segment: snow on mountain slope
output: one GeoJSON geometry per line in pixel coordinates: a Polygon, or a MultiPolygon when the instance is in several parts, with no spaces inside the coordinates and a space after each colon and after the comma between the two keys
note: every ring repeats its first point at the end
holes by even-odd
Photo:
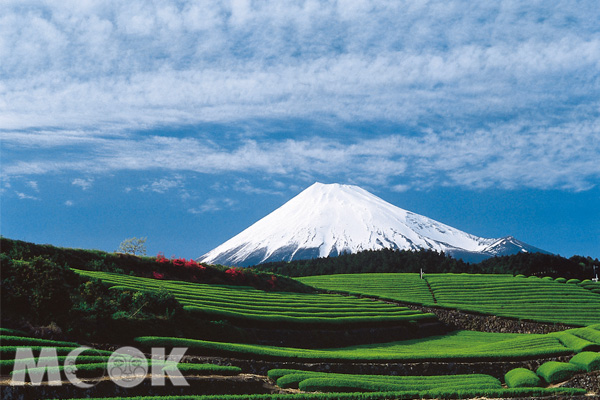
{"type": "Polygon", "coordinates": [[[247,266],[265,262],[332,256],[346,253],[387,248],[412,250],[429,249],[453,253],[498,255],[489,251],[496,249],[502,254],[502,242],[507,246],[517,246],[512,242],[503,242],[510,238],[490,239],[474,236],[426,217],[401,209],[358,187],[349,185],[315,183],[282,206],[237,235],[198,259],[202,262],[215,264],[247,266]]]}

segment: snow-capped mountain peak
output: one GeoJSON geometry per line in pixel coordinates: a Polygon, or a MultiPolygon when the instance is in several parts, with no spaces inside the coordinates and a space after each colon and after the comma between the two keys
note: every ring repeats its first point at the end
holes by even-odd
{"type": "Polygon", "coordinates": [[[387,248],[416,250],[425,249],[448,252],[468,253],[496,255],[506,246],[518,245],[514,238],[490,239],[474,236],[426,217],[397,207],[357,186],[337,184],[323,184],[317,182],[259,221],[221,245],[199,258],[201,262],[226,265],[247,266],[265,262],[332,256],[346,253],[387,248]]]}

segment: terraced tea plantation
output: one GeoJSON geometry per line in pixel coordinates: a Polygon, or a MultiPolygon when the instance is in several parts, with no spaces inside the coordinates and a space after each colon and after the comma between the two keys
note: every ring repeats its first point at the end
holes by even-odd
{"type": "MultiPolygon", "coordinates": [[[[366,274],[301,277],[300,282],[325,290],[316,293],[292,280],[291,288],[300,287],[304,293],[266,291],[251,287],[166,280],[163,274],[153,273],[155,279],[104,272],[64,268],[67,280],[73,306],[63,315],[78,317],[86,329],[94,324],[108,328],[83,334],[76,325],[28,323],[7,319],[10,329],[0,328],[0,397],[29,399],[76,398],[159,400],[380,400],[426,398],[528,398],[550,396],[597,396],[600,391],[594,383],[600,376],[600,296],[595,282],[560,279],[515,277],[507,275],[427,274],[423,280],[418,274],[366,274]],[[140,372],[140,385],[124,391],[120,386],[129,376],[107,376],[113,369],[112,350],[131,345],[145,356],[149,367],[140,372]],[[447,311],[439,321],[434,314],[410,308],[439,311],[438,307],[540,322],[528,324],[447,311]],[[168,354],[175,348],[185,349],[185,357],[169,363],[153,357],[155,350],[168,354]],[[181,371],[189,386],[179,387],[168,380],[164,386],[154,385],[154,378],[164,379],[181,371]],[[502,333],[514,325],[522,332],[530,332],[529,325],[549,334],[502,333]],[[84,350],[76,361],[66,356],[83,343],[95,348],[84,350]],[[79,379],[92,384],[83,391],[70,379],[73,366],[79,379]],[[453,328],[491,330],[471,321],[494,321],[494,333],[453,328]],[[103,281],[110,287],[78,279],[74,273],[103,281]],[[27,349],[27,367],[15,359],[27,349]],[[40,386],[33,371],[43,373],[47,379],[40,386]],[[62,385],[49,385],[47,381],[59,374],[62,385]],[[10,384],[14,377],[26,377],[20,386],[10,384]],[[167,306],[154,309],[153,303],[163,301],[167,306]],[[551,326],[557,322],[571,324],[575,327],[551,326]],[[44,364],[54,362],[47,372],[44,364]]],[[[27,289],[32,265],[58,271],[58,264],[16,261],[10,265],[14,274],[3,281],[3,294],[19,277],[27,289]]]]}
{"type": "Polygon", "coordinates": [[[371,344],[332,349],[310,349],[214,342],[210,341],[163,337],[140,337],[136,339],[137,345],[147,348],[160,346],[171,347],[189,347],[189,354],[206,355],[225,354],[232,357],[256,359],[264,359],[341,362],[399,362],[450,361],[460,362],[522,360],[553,356],[569,355],[583,350],[600,349],[600,324],[584,328],[578,328],[546,335],[524,334],[491,333],[472,331],[456,331],[446,335],[380,344],[371,344]]]}
{"type": "MultiPolygon", "coordinates": [[[[434,399],[475,398],[507,398],[511,397],[528,398],[534,398],[534,396],[573,396],[586,394],[584,389],[558,387],[560,388],[528,388],[472,389],[459,390],[453,389],[445,391],[440,390],[420,391],[400,391],[364,393],[355,391],[351,393],[338,392],[326,393],[317,392],[299,393],[275,394],[231,395],[181,396],[151,396],[127,397],[128,400],[392,400],[434,399]]],[[[72,399],[75,400],[122,400],[124,397],[98,398],[72,399]]]]}
{"type": "Polygon", "coordinates": [[[547,322],[557,322],[575,325],[588,325],[600,322],[600,296],[575,284],[562,283],[551,280],[546,280],[534,277],[525,278],[497,275],[460,275],[444,274],[427,276],[427,279],[439,304],[448,307],[510,317],[547,322]]]}
{"type": "MultiPolygon", "coordinates": [[[[31,361],[36,364],[42,360],[40,356],[45,351],[50,350],[47,354],[51,355],[56,351],[59,364],[58,370],[63,371],[67,355],[80,347],[78,343],[36,338],[28,335],[22,331],[0,328],[0,375],[14,375],[20,370],[14,366],[16,354],[19,349],[31,350],[32,359],[21,359],[20,362],[27,363],[31,361]]],[[[88,348],[76,357],[77,375],[82,378],[99,377],[106,376],[106,369],[112,352],[100,349],[88,348]]],[[[178,369],[185,375],[193,374],[198,375],[238,375],[241,371],[239,367],[225,366],[209,364],[186,363],[177,365],[178,369]]],[[[172,368],[175,363],[166,362],[166,368],[172,368]]],[[[29,374],[37,368],[28,368],[29,374]]]]}
{"type": "MultiPolygon", "coordinates": [[[[363,375],[332,373],[326,373],[310,371],[287,369],[273,369],[268,372],[268,376],[277,382],[278,387],[286,388],[299,389],[306,392],[351,392],[355,391],[366,392],[389,392],[404,393],[407,397],[410,392],[414,398],[444,398],[448,396],[454,397],[459,393],[468,397],[483,396],[494,397],[509,396],[515,394],[512,390],[503,388],[500,380],[486,374],[415,376],[363,375]]],[[[533,393],[521,392],[520,395],[534,394],[538,389],[534,389],[533,393]]],[[[549,389],[548,394],[560,394],[560,391],[553,393],[553,389],[549,389]]]]}
{"type": "Polygon", "coordinates": [[[416,274],[390,274],[331,275],[297,278],[303,283],[323,289],[356,293],[405,302],[439,306],[494,315],[542,322],[559,323],[581,326],[600,323],[600,295],[575,283],[567,283],[549,278],[542,279],[535,277],[525,278],[508,275],[442,274],[427,274],[423,280],[416,274]]]}
{"type": "Polygon", "coordinates": [[[394,300],[409,303],[428,305],[434,305],[434,298],[427,285],[427,281],[420,279],[419,274],[397,273],[364,273],[360,274],[347,274],[323,275],[295,278],[303,283],[317,288],[342,292],[357,295],[363,294],[378,298],[394,300]]]}
{"type": "Polygon", "coordinates": [[[75,270],[78,274],[99,279],[115,288],[138,290],[158,290],[162,288],[173,294],[185,309],[216,318],[223,318],[273,323],[330,324],[359,324],[400,323],[420,320],[435,319],[434,314],[428,314],[391,304],[371,300],[332,294],[311,294],[284,292],[267,292],[248,287],[202,284],[179,281],[167,281],[103,272],[75,270]]]}
{"type": "Polygon", "coordinates": [[[421,391],[434,389],[441,390],[462,390],[476,387],[482,389],[497,389],[502,388],[501,382],[497,379],[490,376],[481,374],[434,376],[404,376],[366,375],[327,373],[288,369],[275,369],[268,372],[269,378],[274,379],[279,387],[299,389],[305,391],[345,391],[356,390],[379,391],[401,391],[406,390],[421,391]]]}

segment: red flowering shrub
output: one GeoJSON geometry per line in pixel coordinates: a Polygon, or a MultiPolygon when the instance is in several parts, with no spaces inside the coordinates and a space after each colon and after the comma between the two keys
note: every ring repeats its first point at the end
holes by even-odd
{"type": "MultiPolygon", "coordinates": [[[[204,281],[207,277],[217,281],[223,281],[223,275],[219,274],[215,271],[210,270],[205,266],[192,259],[178,258],[174,256],[168,259],[160,251],[156,257],[156,262],[160,264],[168,264],[159,268],[152,274],[155,279],[182,279],[195,282],[204,281]]],[[[251,268],[232,267],[225,270],[225,282],[231,282],[237,284],[249,285],[266,290],[276,290],[286,285],[281,283],[275,275],[259,274],[251,268]]]]}
{"type": "Polygon", "coordinates": [[[156,261],[159,263],[170,263],[170,260],[166,258],[162,252],[159,252],[157,256],[156,261]]]}
{"type": "MultiPolygon", "coordinates": [[[[162,252],[159,252],[156,258],[156,262],[163,264],[168,264],[171,266],[176,268],[175,272],[177,273],[177,268],[181,268],[181,271],[189,271],[193,274],[192,279],[197,281],[198,277],[196,274],[204,272],[206,269],[206,267],[197,263],[194,259],[187,260],[184,258],[176,258],[173,256],[169,259],[166,258],[162,252]]],[[[156,272],[152,275],[158,274],[162,277],[155,279],[163,279],[165,274],[160,274],[156,272]]]]}
{"type": "Polygon", "coordinates": [[[153,271],[153,277],[156,279],[164,279],[164,274],[160,273],[156,271],[153,271]]]}
{"type": "Polygon", "coordinates": [[[181,267],[185,266],[186,262],[185,258],[179,258],[177,259],[173,259],[171,260],[173,265],[177,267],[181,267]]]}
{"type": "Polygon", "coordinates": [[[236,268],[231,268],[225,271],[225,272],[230,279],[234,281],[242,280],[244,279],[244,275],[243,270],[236,268]]]}

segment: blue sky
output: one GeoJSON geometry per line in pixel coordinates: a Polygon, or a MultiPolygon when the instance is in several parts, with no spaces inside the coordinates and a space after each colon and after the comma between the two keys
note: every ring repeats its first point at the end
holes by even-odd
{"type": "Polygon", "coordinates": [[[600,12],[595,1],[472,2],[468,1],[171,1],[4,1],[0,15],[0,79],[1,233],[6,237],[69,247],[92,248],[113,251],[124,238],[147,235],[148,252],[192,258],[200,256],[275,209],[315,181],[356,184],[394,204],[483,237],[511,236],[554,253],[600,256],[600,12]]]}

